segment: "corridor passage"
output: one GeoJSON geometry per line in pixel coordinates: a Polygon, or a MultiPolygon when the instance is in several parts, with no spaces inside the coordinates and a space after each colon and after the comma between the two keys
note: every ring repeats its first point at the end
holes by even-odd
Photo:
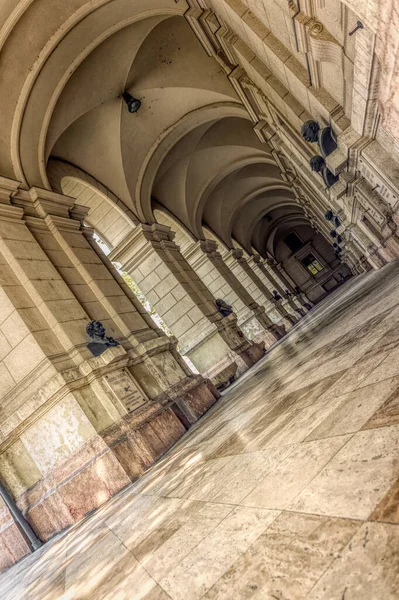
{"type": "Polygon", "coordinates": [[[213,407],[154,468],[87,519],[0,576],[1,600],[78,600],[200,600],[398,600],[399,592],[399,263],[393,264],[351,280],[312,311],[213,407]]]}

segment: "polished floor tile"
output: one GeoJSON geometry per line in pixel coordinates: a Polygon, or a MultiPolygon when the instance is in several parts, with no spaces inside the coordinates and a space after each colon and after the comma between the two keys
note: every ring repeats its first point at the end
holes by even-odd
{"type": "Polygon", "coordinates": [[[363,431],[355,434],[303,491],[290,507],[292,510],[350,518],[367,519],[371,511],[387,492],[398,476],[399,462],[399,426],[394,426],[363,431]]]}
{"type": "Polygon", "coordinates": [[[375,508],[369,518],[370,520],[390,522],[399,524],[399,477],[375,508]]]}
{"type": "Polygon", "coordinates": [[[232,598],[264,600],[280,599],[299,600],[305,597],[322,575],[352,538],[361,525],[357,522],[317,516],[303,515],[292,513],[282,513],[256,541],[220,579],[205,596],[205,600],[228,600],[232,598]]]}
{"type": "Polygon", "coordinates": [[[242,600],[393,600],[399,598],[399,366],[399,263],[383,271],[356,278],[312,310],[282,341],[225,393],[216,405],[149,471],[89,517],[0,575],[0,600],[242,600]]]}
{"type": "Polygon", "coordinates": [[[364,523],[342,553],[337,557],[332,566],[317,583],[305,600],[397,600],[399,596],[399,527],[392,525],[372,523],[364,523]]]}
{"type": "Polygon", "coordinates": [[[287,457],[279,466],[245,497],[241,504],[248,506],[255,506],[274,509],[285,509],[312,480],[350,438],[350,436],[340,436],[332,438],[299,444],[289,453],[287,457]]]}
{"type": "Polygon", "coordinates": [[[367,429],[395,425],[399,425],[399,390],[396,390],[384,403],[370,418],[363,426],[363,429],[367,429]]]}
{"type": "Polygon", "coordinates": [[[311,440],[357,432],[361,428],[383,404],[387,398],[391,396],[393,392],[399,388],[399,378],[395,377],[367,386],[359,388],[349,393],[340,396],[338,405],[312,432],[306,439],[311,440]]]}
{"type": "Polygon", "coordinates": [[[173,600],[196,600],[200,598],[251,545],[280,513],[273,511],[240,507],[236,507],[213,532],[200,543],[196,547],[184,560],[163,579],[159,583],[169,594],[173,600]]]}

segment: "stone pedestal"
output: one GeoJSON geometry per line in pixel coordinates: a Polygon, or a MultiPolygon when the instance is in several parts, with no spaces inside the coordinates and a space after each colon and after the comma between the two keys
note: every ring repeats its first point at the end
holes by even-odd
{"type": "Polygon", "coordinates": [[[282,297],[281,306],[285,309],[292,324],[300,319],[306,312],[302,307],[302,305],[294,294],[294,290],[287,280],[285,285],[283,280],[274,275],[271,271],[270,267],[267,266],[259,255],[252,255],[250,258],[249,263],[254,270],[263,281],[265,284],[270,286],[272,290],[276,290],[282,297]],[[292,294],[288,299],[286,296],[286,290],[292,294]]]}
{"type": "Polygon", "coordinates": [[[283,266],[279,263],[275,263],[273,260],[267,259],[263,265],[263,267],[271,278],[274,274],[274,279],[276,282],[278,278],[284,287],[284,291],[286,289],[294,295],[291,301],[298,308],[300,312],[304,313],[308,312],[308,308],[304,305],[312,306],[312,304],[304,293],[296,294],[294,287],[294,283],[288,276],[284,270],[283,266]],[[271,271],[273,274],[272,276],[271,271]]]}
{"type": "Polygon", "coordinates": [[[28,544],[2,498],[0,496],[0,572],[9,567],[16,562],[20,560],[31,552],[31,550],[28,544]]]}

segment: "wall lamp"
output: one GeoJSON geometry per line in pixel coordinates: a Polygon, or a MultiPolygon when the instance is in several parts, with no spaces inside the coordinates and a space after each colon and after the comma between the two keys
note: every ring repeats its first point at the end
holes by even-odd
{"type": "Polygon", "coordinates": [[[364,27],[364,26],[361,21],[358,20],[356,24],[356,27],[347,35],[351,36],[360,29],[363,29],[364,27]]]}
{"type": "Polygon", "coordinates": [[[122,97],[126,104],[130,113],[135,113],[140,109],[141,105],[141,101],[138,99],[134,98],[131,94],[126,91],[124,91],[122,95],[122,97]]]}

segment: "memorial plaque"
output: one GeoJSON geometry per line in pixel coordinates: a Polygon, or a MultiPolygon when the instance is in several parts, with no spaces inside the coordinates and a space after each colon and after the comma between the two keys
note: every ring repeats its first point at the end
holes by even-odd
{"type": "Polygon", "coordinates": [[[144,404],[147,400],[142,392],[138,387],[129,373],[125,369],[121,369],[104,376],[104,380],[113,394],[124,405],[128,412],[132,412],[139,407],[144,404]]]}

